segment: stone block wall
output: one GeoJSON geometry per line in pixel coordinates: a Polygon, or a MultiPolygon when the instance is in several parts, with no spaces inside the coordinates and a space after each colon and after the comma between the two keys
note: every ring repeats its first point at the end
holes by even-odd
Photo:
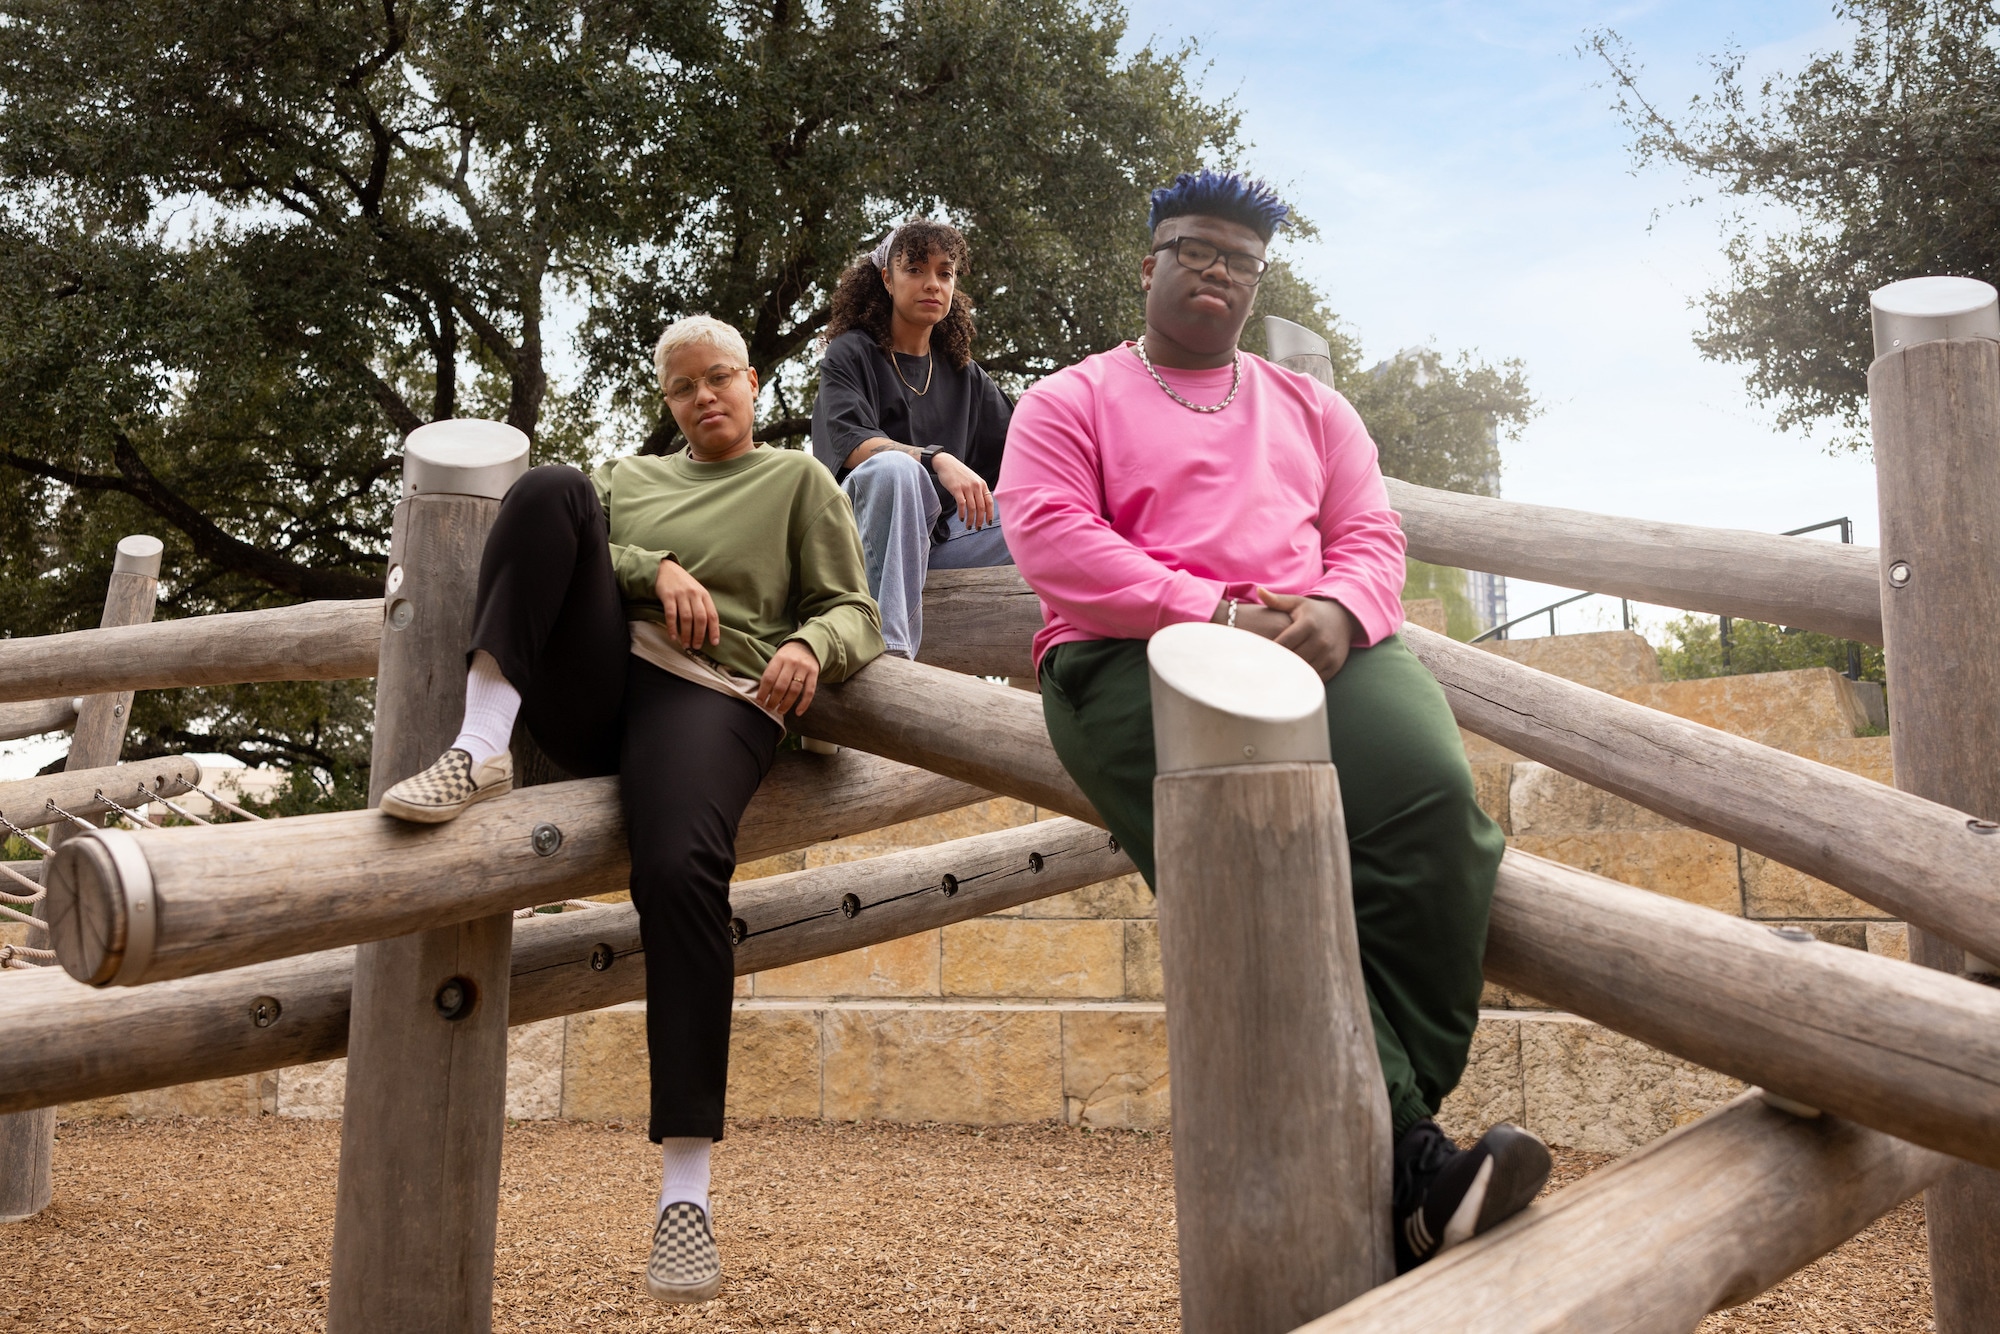
{"type": "MultiPolygon", "coordinates": [[[[1096,1127],[1158,1128],[1168,1124],[1168,1062],[1153,896],[1131,875],[1012,910],[851,953],[738,979],[729,1106],[732,1114],[988,1124],[1052,1120],[1096,1127]]],[[[1825,939],[1890,955],[1903,953],[1902,924],[1828,886],[1467,735],[1481,803],[1505,828],[1511,845],[1736,916],[1807,925],[1825,939]]],[[[1554,1143],[1602,1152],[1626,1152],[1740,1092],[1735,1082],[1490,985],[1467,1073],[1440,1116],[1454,1133],[1474,1133],[1500,1118],[1517,1121],[1554,1143]]],[[[1846,681],[1829,670],[1668,683],[1639,635],[1611,632],[1483,645],[1516,660],[1881,781],[1889,781],[1888,737],[1857,735],[1867,720],[1846,681]]],[[[642,1006],[635,1004],[514,1029],[510,1049],[509,1116],[643,1120],[648,1097],[642,1006]]],[[[200,1113],[338,1116],[344,1081],[342,1061],[74,1106],[69,1115],[200,1113]]],[[[1000,799],[743,866],[742,879],[862,858],[1035,821],[1044,813],[1016,800],[1000,799]]]]}

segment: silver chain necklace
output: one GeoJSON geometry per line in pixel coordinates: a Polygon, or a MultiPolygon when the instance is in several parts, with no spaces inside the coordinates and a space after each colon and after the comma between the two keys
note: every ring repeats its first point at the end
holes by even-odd
{"type": "Polygon", "coordinates": [[[1203,405],[1192,402],[1174,390],[1162,377],[1149,358],[1145,346],[1145,339],[1143,335],[1133,345],[1140,360],[1157,385],[1174,401],[1185,408],[1198,413],[1209,414],[1219,413],[1229,406],[1237,395],[1242,383],[1240,349],[1235,352],[1232,363],[1232,383],[1226,398],[1213,405],[1203,405]]]}

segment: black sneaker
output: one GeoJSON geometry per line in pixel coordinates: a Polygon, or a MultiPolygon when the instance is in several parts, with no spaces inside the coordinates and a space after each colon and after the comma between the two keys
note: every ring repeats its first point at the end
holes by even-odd
{"type": "Polygon", "coordinates": [[[1417,1123],[1399,1140],[1394,1152],[1393,1229],[1398,1273],[1405,1273],[1441,1252],[1486,1231],[1524,1209],[1536,1196],[1550,1174],[1551,1158],[1544,1144],[1532,1134],[1505,1122],[1494,1126],[1469,1150],[1461,1150],[1429,1119],[1417,1123]]]}

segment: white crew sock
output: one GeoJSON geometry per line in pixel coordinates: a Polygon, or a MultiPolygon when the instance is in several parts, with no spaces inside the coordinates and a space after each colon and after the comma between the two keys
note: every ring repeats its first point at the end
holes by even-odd
{"type": "Polygon", "coordinates": [[[451,747],[467,751],[476,766],[507,751],[522,697],[502,674],[495,659],[483,649],[474,654],[466,685],[466,708],[461,730],[451,747]]]}
{"type": "Polygon", "coordinates": [[[709,1202],[711,1140],[706,1137],[669,1137],[661,1140],[663,1180],[655,1217],[673,1203],[686,1202],[697,1204],[706,1212],[712,1213],[709,1202]]]}

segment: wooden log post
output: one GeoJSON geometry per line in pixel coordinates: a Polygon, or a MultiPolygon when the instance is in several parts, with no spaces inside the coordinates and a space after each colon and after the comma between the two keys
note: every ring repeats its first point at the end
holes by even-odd
{"type": "MultiPolygon", "coordinates": [[[[0,1117],[0,1223],[23,1221],[42,1211],[52,1198],[52,1164],[55,1124],[54,1107],[0,1117]]],[[[130,535],[117,544],[100,627],[131,626],[153,619],[163,544],[151,535],[130,535]]],[[[81,701],[65,767],[66,774],[116,764],[129,722],[132,692],[89,696],[81,701]]],[[[58,847],[70,831],[59,826],[48,840],[58,847]]]]}
{"type": "Polygon", "coordinates": [[[1394,1272],[1390,1227],[1391,1123],[1360,965],[1337,775],[1330,761],[1323,683],[1301,658],[1245,631],[1187,623],[1157,633],[1148,647],[1159,769],[1154,788],[1161,950],[1173,1075],[1170,1091],[1183,1328],[1194,1334],[1279,1334],[1386,1281],[1394,1272]]]}
{"type": "MultiPolygon", "coordinates": [[[[1972,279],[1922,278],[1890,284],[1871,295],[1876,359],[1868,376],[1881,531],[1880,574],[1886,652],[1892,692],[1891,746],[1896,786],[1977,816],[1976,834],[2000,839],[2000,736],[2000,340],[2000,311],[1993,286],[1972,279]]],[[[1961,1164],[1926,1194],[1926,1215],[1936,1317],[1939,1334],[2000,1330],[2000,1172],[1961,1164]]],[[[1993,971],[1970,960],[1959,946],[1911,926],[1911,960],[1948,972],[1993,971]]]]}
{"type": "Polygon", "coordinates": [[[4,704],[0,704],[0,741],[11,741],[69,728],[76,721],[80,699],[60,698],[4,704]]]}
{"type": "MultiPolygon", "coordinates": [[[[328,1315],[329,1334],[482,1334],[491,1328],[491,1288],[505,1094],[511,914],[504,912],[359,948],[355,967],[328,1315]]],[[[369,805],[391,785],[429,765],[453,739],[460,724],[479,559],[502,495],[527,466],[528,439],[516,429],[497,423],[447,420],[421,427],[404,441],[404,496],[395,513],[385,597],[369,805]]]]}

